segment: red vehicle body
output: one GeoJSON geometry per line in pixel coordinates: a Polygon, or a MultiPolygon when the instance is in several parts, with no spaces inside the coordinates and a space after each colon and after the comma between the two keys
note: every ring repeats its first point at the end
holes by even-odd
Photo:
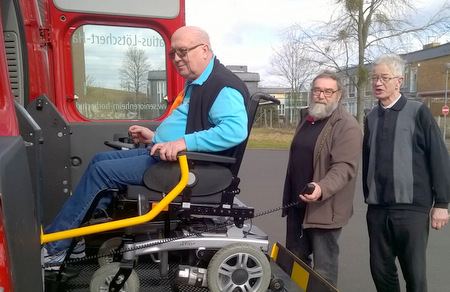
{"type": "Polygon", "coordinates": [[[174,31],[185,24],[185,0],[158,1],[154,0],[105,1],[29,0],[0,0],[1,21],[0,48],[0,183],[0,291],[43,291],[39,236],[41,226],[50,223],[78,180],[86,165],[94,153],[107,149],[103,142],[117,133],[125,133],[131,124],[143,124],[154,128],[164,118],[167,107],[181,89],[184,81],[178,74],[166,57],[170,47],[170,37],[174,31]],[[129,54],[142,57],[137,64],[143,70],[139,73],[127,71],[126,64],[132,62],[129,54]],[[135,80],[127,79],[126,73],[135,73],[135,80]]]}

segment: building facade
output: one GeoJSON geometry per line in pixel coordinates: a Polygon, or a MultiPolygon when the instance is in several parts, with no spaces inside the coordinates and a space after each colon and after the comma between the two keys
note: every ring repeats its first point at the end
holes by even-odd
{"type": "MultiPolygon", "coordinates": [[[[448,92],[450,86],[449,82],[450,74],[450,42],[442,45],[437,43],[433,43],[428,45],[424,46],[422,50],[400,55],[404,59],[406,63],[404,75],[404,81],[402,85],[401,92],[410,99],[420,100],[428,105],[439,122],[441,122],[439,117],[445,118],[442,110],[443,106],[447,104],[448,92]]],[[[348,98],[342,102],[352,115],[356,115],[357,107],[357,95],[355,83],[355,78],[346,76],[345,81],[348,92],[348,98]]],[[[370,83],[365,94],[365,102],[364,107],[366,111],[370,111],[378,102],[373,98],[370,83]]],[[[348,69],[349,76],[356,76],[356,67],[348,69]]],[[[371,71],[372,65],[367,63],[366,68],[371,71]]]]}

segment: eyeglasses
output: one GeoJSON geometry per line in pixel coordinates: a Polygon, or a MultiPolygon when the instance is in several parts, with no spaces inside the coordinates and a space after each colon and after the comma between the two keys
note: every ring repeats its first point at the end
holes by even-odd
{"type": "Polygon", "coordinates": [[[319,88],[313,88],[312,91],[313,96],[316,97],[320,96],[320,93],[324,93],[323,94],[325,98],[329,98],[335,93],[339,91],[339,89],[337,90],[328,89],[322,90],[319,88]]]}
{"type": "Polygon", "coordinates": [[[169,58],[173,60],[175,58],[175,54],[176,54],[181,58],[185,57],[190,51],[195,49],[200,46],[205,45],[203,44],[198,44],[198,45],[188,48],[183,48],[172,50],[168,53],[169,58]]]}
{"type": "Polygon", "coordinates": [[[392,79],[399,78],[399,76],[392,77],[388,77],[384,76],[383,77],[373,76],[371,79],[373,83],[377,83],[379,79],[383,83],[387,83],[391,81],[392,79]]]}

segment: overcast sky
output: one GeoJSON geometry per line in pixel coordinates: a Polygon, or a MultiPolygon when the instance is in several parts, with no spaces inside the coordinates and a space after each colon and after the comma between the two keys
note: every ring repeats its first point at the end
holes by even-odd
{"type": "MultiPolygon", "coordinates": [[[[250,72],[259,72],[261,79],[261,85],[268,86],[277,86],[278,81],[267,73],[267,69],[274,48],[278,46],[280,41],[280,31],[296,23],[307,24],[315,20],[327,20],[335,7],[332,3],[336,2],[332,0],[186,0],[186,24],[203,27],[209,34],[214,52],[224,65],[247,65],[250,72]]],[[[446,0],[416,0],[414,5],[419,5],[420,9],[425,11],[431,7],[440,7],[446,0]]],[[[450,41],[450,35],[439,40],[442,44],[450,41]]]]}

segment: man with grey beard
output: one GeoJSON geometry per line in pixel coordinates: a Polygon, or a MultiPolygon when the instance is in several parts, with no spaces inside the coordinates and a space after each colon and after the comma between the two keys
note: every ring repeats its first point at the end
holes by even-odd
{"type": "Polygon", "coordinates": [[[362,130],[354,117],[345,110],[341,103],[345,93],[341,80],[337,74],[331,71],[324,71],[314,78],[311,88],[309,108],[301,110],[301,118],[291,144],[283,197],[283,205],[298,202],[295,206],[285,209],[282,216],[287,216],[287,224],[286,247],[302,260],[309,265],[335,287],[337,286],[338,272],[338,259],[339,251],[338,240],[343,226],[347,224],[353,213],[353,202],[358,165],[360,159],[362,143],[362,130]],[[306,184],[314,185],[314,190],[311,194],[304,193],[306,184]]]}

